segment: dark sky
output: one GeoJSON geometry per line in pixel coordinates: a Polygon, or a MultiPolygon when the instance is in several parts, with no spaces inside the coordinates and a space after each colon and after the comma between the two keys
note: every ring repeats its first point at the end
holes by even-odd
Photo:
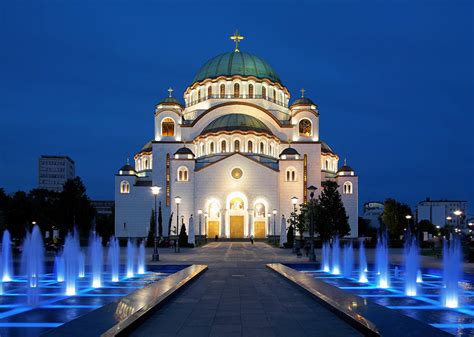
{"type": "Polygon", "coordinates": [[[473,1],[316,1],[304,3],[290,2],[221,2],[55,1],[2,1],[0,5],[0,183],[9,192],[32,189],[37,183],[37,159],[42,154],[65,154],[76,160],[76,172],[85,181],[90,197],[96,199],[113,199],[114,173],[123,163],[153,137],[153,105],[167,94],[166,89],[171,85],[180,97],[198,69],[205,61],[219,53],[232,50],[233,44],[228,38],[237,27],[245,38],[240,48],[266,59],[276,70],[295,99],[301,87],[319,105],[321,137],[359,174],[360,202],[394,197],[412,205],[424,197],[474,200],[473,123],[474,104],[473,1]]]}

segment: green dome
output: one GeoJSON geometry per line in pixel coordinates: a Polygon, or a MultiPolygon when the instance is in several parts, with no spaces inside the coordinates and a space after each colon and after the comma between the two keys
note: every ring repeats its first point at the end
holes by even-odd
{"type": "Polygon", "coordinates": [[[268,127],[261,121],[256,118],[249,115],[243,114],[230,114],[219,117],[206,126],[201,133],[201,135],[214,132],[223,131],[253,131],[261,133],[266,133],[272,135],[272,133],[268,127]]]}
{"type": "Polygon", "coordinates": [[[176,104],[182,106],[182,104],[179,100],[174,97],[169,97],[169,96],[164,98],[157,104],[176,104]]]}
{"type": "Polygon", "coordinates": [[[201,67],[194,78],[193,83],[202,81],[208,78],[216,78],[220,76],[232,76],[236,75],[247,76],[254,76],[261,79],[268,79],[274,82],[281,82],[279,77],[272,67],[262,59],[254,55],[244,52],[236,52],[234,51],[221,54],[209,60],[201,67]]]}

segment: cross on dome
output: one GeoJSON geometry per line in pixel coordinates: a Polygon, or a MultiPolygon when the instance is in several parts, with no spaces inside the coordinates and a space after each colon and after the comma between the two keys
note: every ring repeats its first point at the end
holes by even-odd
{"type": "Polygon", "coordinates": [[[236,30],[233,36],[229,36],[231,37],[229,38],[235,42],[235,48],[234,52],[240,52],[239,48],[238,47],[239,42],[244,39],[244,36],[241,36],[238,32],[238,30],[236,30]]]}
{"type": "Polygon", "coordinates": [[[347,166],[347,162],[345,157],[344,162],[344,166],[347,166]]]}
{"type": "Polygon", "coordinates": [[[301,91],[301,98],[304,98],[304,94],[306,90],[303,88],[299,91],[301,91]]]}
{"type": "Polygon", "coordinates": [[[174,91],[171,87],[167,90],[169,94],[169,97],[172,97],[172,92],[174,91]]]}

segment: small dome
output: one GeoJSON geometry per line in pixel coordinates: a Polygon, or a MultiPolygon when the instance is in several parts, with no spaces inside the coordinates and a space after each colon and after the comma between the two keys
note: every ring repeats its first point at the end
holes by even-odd
{"type": "Polygon", "coordinates": [[[170,104],[174,104],[178,105],[182,107],[183,106],[181,102],[177,99],[174,97],[169,97],[169,96],[164,98],[157,104],[163,104],[165,105],[170,104]]]}
{"type": "Polygon", "coordinates": [[[199,82],[209,78],[210,79],[216,78],[220,76],[230,77],[236,75],[245,76],[243,77],[252,76],[262,79],[268,79],[272,81],[281,83],[280,78],[271,66],[267,62],[260,58],[249,53],[233,51],[221,54],[207,61],[198,71],[193,80],[193,83],[199,82]]]}
{"type": "Polygon", "coordinates": [[[338,173],[341,172],[350,172],[354,173],[354,170],[349,166],[347,164],[346,160],[344,160],[344,165],[337,171],[338,173]]]}
{"type": "Polygon", "coordinates": [[[299,154],[296,149],[289,147],[287,148],[286,148],[281,152],[280,157],[283,155],[299,155],[299,154]]]}
{"type": "Polygon", "coordinates": [[[129,164],[127,164],[123,166],[120,169],[120,171],[132,171],[136,172],[135,171],[134,167],[129,164]]]}
{"type": "Polygon", "coordinates": [[[312,100],[306,97],[301,97],[297,99],[291,104],[291,106],[298,105],[316,105],[312,100]]]}
{"type": "Polygon", "coordinates": [[[186,147],[182,147],[178,149],[174,154],[175,155],[189,155],[189,154],[193,156],[194,156],[194,154],[191,149],[190,149],[186,147]]]}
{"type": "Polygon", "coordinates": [[[322,153],[326,153],[335,154],[333,150],[331,148],[326,142],[322,141],[320,142],[321,144],[321,151],[322,153]]]}
{"type": "Polygon", "coordinates": [[[206,126],[201,133],[201,135],[214,132],[223,131],[253,131],[266,134],[273,135],[269,128],[260,120],[252,116],[244,114],[229,114],[217,118],[206,126]]]}

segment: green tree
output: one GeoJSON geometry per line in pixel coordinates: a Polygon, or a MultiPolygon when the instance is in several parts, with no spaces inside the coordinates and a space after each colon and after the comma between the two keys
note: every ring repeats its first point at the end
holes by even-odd
{"type": "Polygon", "coordinates": [[[308,204],[301,204],[300,207],[299,214],[297,214],[296,221],[295,225],[301,240],[303,240],[304,236],[304,233],[308,230],[309,224],[309,213],[308,204]]]}
{"type": "Polygon", "coordinates": [[[179,246],[182,247],[186,247],[188,244],[188,236],[186,231],[186,227],[184,223],[183,221],[180,229],[179,238],[179,246]]]}
{"type": "Polygon", "coordinates": [[[146,242],[146,247],[152,247],[154,246],[154,242],[155,224],[155,219],[154,210],[151,211],[151,212],[149,228],[148,234],[146,242]]]}
{"type": "Polygon", "coordinates": [[[411,209],[408,205],[401,203],[392,198],[387,198],[384,203],[384,211],[381,217],[382,230],[387,230],[390,235],[394,238],[397,238],[404,233],[404,231],[407,226],[407,222],[406,215],[412,215],[411,209]]]}
{"type": "Polygon", "coordinates": [[[163,233],[162,216],[161,201],[159,202],[158,215],[158,228],[159,238],[161,238],[163,237],[163,233]]]}
{"type": "Polygon", "coordinates": [[[339,192],[337,183],[332,181],[328,181],[323,184],[322,192],[319,197],[318,214],[318,220],[316,223],[316,230],[319,234],[322,240],[325,241],[329,240],[332,236],[337,235],[341,237],[345,236],[350,233],[350,228],[347,215],[339,192]]]}
{"type": "Polygon", "coordinates": [[[25,235],[27,229],[29,229],[32,220],[31,211],[31,204],[27,194],[23,191],[19,191],[14,193],[10,199],[7,207],[6,216],[6,226],[10,233],[13,238],[18,239],[22,239],[25,235]]]}

